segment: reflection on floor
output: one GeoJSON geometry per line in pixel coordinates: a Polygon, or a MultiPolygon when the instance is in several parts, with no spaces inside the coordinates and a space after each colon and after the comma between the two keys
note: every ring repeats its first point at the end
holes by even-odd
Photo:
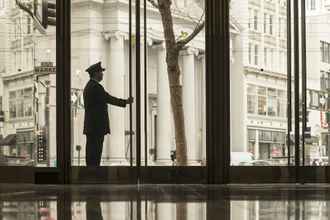
{"type": "Polygon", "coordinates": [[[78,220],[211,220],[215,219],[234,220],[261,220],[272,219],[301,220],[305,219],[316,220],[329,219],[330,213],[330,185],[256,185],[244,186],[240,185],[228,186],[182,185],[151,185],[129,186],[99,185],[71,186],[0,185],[0,220],[53,220],[58,219],[63,220],[67,219],[78,220]]]}

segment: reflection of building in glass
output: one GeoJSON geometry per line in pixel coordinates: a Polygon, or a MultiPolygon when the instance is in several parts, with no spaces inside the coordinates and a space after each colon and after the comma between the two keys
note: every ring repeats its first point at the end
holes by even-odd
{"type": "Polygon", "coordinates": [[[95,200],[90,200],[88,201],[78,201],[72,203],[72,220],[85,220],[102,219],[106,220],[119,219],[135,220],[133,219],[164,220],[176,220],[181,218],[177,215],[183,216],[186,215],[188,220],[206,220],[207,216],[206,211],[206,203],[183,202],[181,204],[186,208],[182,210],[186,213],[181,213],[181,210],[178,206],[178,204],[174,203],[163,202],[149,201],[142,201],[140,206],[141,210],[137,212],[137,202],[135,201],[127,202],[129,201],[117,202],[102,202],[95,200]],[[137,217],[137,213],[140,213],[141,217],[137,217]]]}
{"type": "Polygon", "coordinates": [[[8,201],[2,201],[0,204],[0,213],[1,219],[8,220],[33,220],[46,219],[55,220],[57,215],[57,206],[56,202],[48,201],[38,201],[28,202],[8,201]]]}
{"type": "Polygon", "coordinates": [[[328,210],[329,204],[327,201],[305,201],[307,200],[299,201],[286,200],[270,201],[239,201],[231,201],[231,220],[248,219],[257,219],[255,220],[264,219],[321,219],[326,219],[328,214],[328,210]]]}

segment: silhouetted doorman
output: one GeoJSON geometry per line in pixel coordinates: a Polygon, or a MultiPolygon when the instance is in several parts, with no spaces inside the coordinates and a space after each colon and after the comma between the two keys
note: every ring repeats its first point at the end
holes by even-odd
{"type": "Polygon", "coordinates": [[[84,130],[83,132],[86,136],[87,140],[86,143],[86,162],[87,166],[100,166],[104,137],[106,134],[110,134],[110,129],[108,112],[108,108],[107,104],[110,104],[118,106],[123,107],[133,102],[133,98],[131,97],[127,99],[122,99],[114,97],[107,93],[103,87],[99,82],[101,82],[103,78],[103,72],[105,69],[101,66],[101,62],[91,65],[86,71],[90,74],[90,79],[85,88],[83,94],[85,110],[84,130]]]}

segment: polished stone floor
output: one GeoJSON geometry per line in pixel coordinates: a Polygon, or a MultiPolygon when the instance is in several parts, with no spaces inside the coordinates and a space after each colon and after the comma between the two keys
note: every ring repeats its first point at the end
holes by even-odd
{"type": "Polygon", "coordinates": [[[264,220],[268,219],[305,220],[317,220],[330,219],[330,185],[230,185],[224,186],[188,185],[78,185],[64,186],[16,185],[0,185],[0,220],[53,220],[57,219],[88,220],[206,220],[264,220]]]}

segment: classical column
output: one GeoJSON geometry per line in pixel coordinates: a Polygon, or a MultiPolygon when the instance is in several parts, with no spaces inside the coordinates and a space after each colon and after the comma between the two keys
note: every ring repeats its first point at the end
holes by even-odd
{"type": "Polygon", "coordinates": [[[241,36],[233,34],[231,37],[232,41],[232,59],[230,65],[230,120],[231,142],[231,152],[247,152],[248,149],[247,144],[247,129],[246,125],[247,117],[247,97],[246,92],[247,86],[244,75],[243,54],[242,50],[243,46],[241,36]]]}
{"type": "Polygon", "coordinates": [[[170,100],[169,81],[168,77],[166,61],[166,54],[164,46],[158,46],[158,61],[157,84],[157,98],[158,104],[157,109],[158,113],[157,118],[157,147],[156,152],[157,156],[156,159],[156,163],[169,163],[171,159],[170,157],[172,133],[172,124],[171,126],[173,120],[170,100]]]}
{"type": "MultiPolygon", "coordinates": [[[[127,98],[125,95],[125,68],[126,62],[124,50],[124,36],[117,33],[115,35],[110,37],[109,53],[107,66],[107,70],[105,74],[105,89],[113,96],[120,98],[127,98]]],[[[103,157],[110,157],[111,162],[114,162],[118,160],[122,161],[125,157],[125,109],[123,108],[112,105],[110,105],[109,109],[111,134],[108,143],[104,146],[104,150],[103,157]]]]}
{"type": "Polygon", "coordinates": [[[195,54],[197,51],[192,49],[188,49],[182,52],[182,59],[183,63],[182,70],[183,97],[183,106],[184,112],[186,133],[188,162],[196,162],[199,156],[198,152],[197,139],[198,135],[197,131],[196,112],[196,90],[197,90],[196,86],[196,82],[197,72],[195,66],[195,54]]]}

